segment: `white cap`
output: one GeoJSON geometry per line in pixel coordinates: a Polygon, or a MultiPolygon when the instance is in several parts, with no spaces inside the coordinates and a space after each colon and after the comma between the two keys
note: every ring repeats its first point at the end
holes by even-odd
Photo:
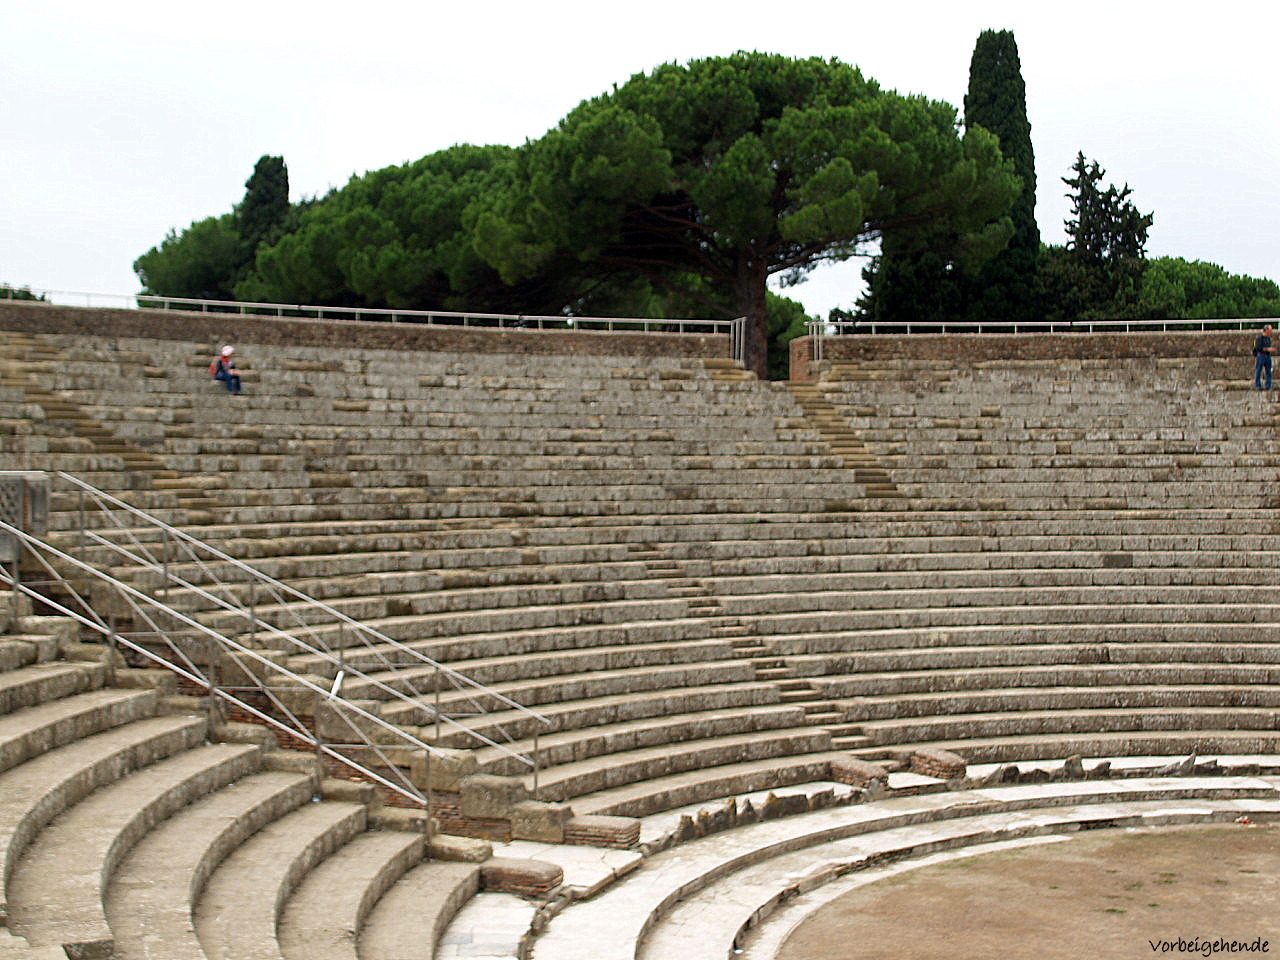
{"type": "Polygon", "coordinates": [[[234,347],[227,345],[222,348],[221,353],[222,356],[228,356],[234,353],[234,347]]]}

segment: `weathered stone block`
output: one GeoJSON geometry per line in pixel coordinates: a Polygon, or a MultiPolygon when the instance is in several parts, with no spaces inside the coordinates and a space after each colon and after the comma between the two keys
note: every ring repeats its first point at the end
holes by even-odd
{"type": "Polygon", "coordinates": [[[564,841],[565,827],[572,816],[572,809],[565,804],[539,802],[530,800],[515,804],[511,812],[511,831],[513,839],[560,843],[564,841]]]}
{"type": "Polygon", "coordinates": [[[501,892],[508,892],[527,897],[546,897],[563,883],[563,871],[559,866],[541,861],[509,858],[493,858],[481,865],[481,884],[483,889],[501,892]]]}
{"type": "Polygon", "coordinates": [[[471,776],[475,773],[477,765],[475,757],[471,752],[438,748],[434,754],[420,753],[414,756],[411,763],[410,776],[413,783],[420,788],[453,792],[460,792],[463,778],[471,776]]]}
{"type": "Polygon", "coordinates": [[[835,759],[831,763],[831,779],[837,782],[853,786],[865,787],[875,782],[886,783],[889,772],[881,765],[853,757],[835,759]]]}
{"type": "Polygon", "coordinates": [[[435,834],[430,841],[429,854],[431,858],[445,861],[483,863],[492,857],[492,845],[482,840],[445,834],[435,834]]]}
{"type": "MultiPolygon", "coordinates": [[[[385,739],[384,731],[376,724],[371,722],[365,717],[330,700],[323,700],[316,704],[314,714],[316,734],[326,741],[338,743],[352,743],[358,741],[357,729],[376,741],[385,739]]],[[[377,700],[351,700],[350,703],[370,714],[375,714],[381,705],[377,700]]]]}
{"type": "Polygon", "coordinates": [[[510,819],[516,805],[531,799],[527,790],[521,782],[514,778],[483,774],[476,774],[463,779],[460,784],[461,804],[461,813],[465,817],[510,819]]]}

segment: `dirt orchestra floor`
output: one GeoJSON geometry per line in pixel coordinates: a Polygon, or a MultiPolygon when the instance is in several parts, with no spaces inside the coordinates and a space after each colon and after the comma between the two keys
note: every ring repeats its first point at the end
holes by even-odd
{"type": "Polygon", "coordinates": [[[851,892],[814,912],[789,935],[777,960],[1117,960],[1146,957],[1280,956],[1280,824],[1252,825],[1224,824],[1143,831],[1100,831],[1063,842],[1028,847],[957,860],[902,873],[851,892]],[[1270,941],[1266,953],[1210,951],[1209,941],[1222,939],[1253,943],[1270,941]]]}

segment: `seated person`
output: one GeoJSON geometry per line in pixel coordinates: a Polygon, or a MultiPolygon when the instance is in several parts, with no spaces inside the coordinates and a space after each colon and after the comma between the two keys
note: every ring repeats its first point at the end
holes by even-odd
{"type": "Polygon", "coordinates": [[[211,374],[213,379],[224,382],[228,392],[234,394],[241,394],[241,378],[237,371],[234,356],[235,352],[234,347],[227,345],[222,348],[221,355],[211,364],[211,374]]]}

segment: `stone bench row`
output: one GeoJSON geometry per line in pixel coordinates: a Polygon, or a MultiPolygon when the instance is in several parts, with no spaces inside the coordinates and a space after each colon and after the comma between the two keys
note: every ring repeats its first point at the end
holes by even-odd
{"type": "MultiPolygon", "coordinates": [[[[444,573],[399,569],[291,578],[292,586],[356,619],[386,617],[389,613],[416,618],[426,632],[431,622],[469,611],[494,621],[518,620],[526,610],[559,606],[621,605],[627,618],[688,617],[692,600],[712,616],[749,617],[830,610],[864,614],[903,610],[937,610],[1012,605],[1017,599],[1029,606],[1074,607],[1087,622],[1091,606],[1135,607],[1140,613],[1150,606],[1169,605],[1189,613],[1200,607],[1226,607],[1242,617],[1248,607],[1265,620],[1280,602],[1274,569],[1252,568],[1199,577],[1180,569],[1107,568],[1076,570],[953,571],[946,573],[801,573],[753,577],[620,579],[590,565],[583,577],[495,575],[490,583],[468,573],[451,579],[444,573]]],[[[328,612],[307,607],[288,597],[274,597],[266,587],[247,588],[242,581],[210,584],[212,595],[247,606],[252,602],[258,619],[287,630],[329,620],[328,612]]],[[[248,629],[242,613],[218,612],[208,594],[177,588],[163,592],[167,604],[190,613],[201,613],[211,627],[234,633],[248,629]]],[[[161,577],[154,575],[134,580],[137,585],[160,593],[161,577]]]]}
{"type": "MultiPolygon", "coordinates": [[[[344,552],[358,549],[519,547],[631,545],[664,557],[720,559],[739,556],[873,555],[892,565],[892,554],[1012,554],[1051,551],[1115,553],[1114,562],[1123,564],[1125,552],[1270,552],[1274,540],[1268,529],[1273,510],[1235,508],[1182,511],[1031,511],[1021,515],[1010,512],[859,512],[819,516],[774,511],[767,514],[654,514],[620,518],[557,517],[417,519],[404,516],[367,519],[352,518],[338,530],[324,521],[266,520],[256,525],[215,524],[194,528],[200,536],[250,558],[286,553],[344,552]]],[[[78,507],[76,497],[54,492],[54,515],[72,514],[78,507]]],[[[152,543],[159,536],[152,530],[132,529],[128,535],[152,543]]]]}
{"type": "Polygon", "coordinates": [[[1269,817],[1280,808],[1273,784],[1262,779],[1222,778],[1188,781],[1047,784],[1035,789],[1024,787],[988,788],[897,798],[799,815],[711,835],[648,858],[643,868],[589,900],[574,904],[551,920],[533,943],[539,960],[575,960],[588,954],[601,960],[632,960],[665,956],[722,957],[732,950],[739,933],[799,881],[804,889],[861,866],[942,849],[1048,833],[1077,831],[1086,826],[1134,826],[1201,821],[1226,822],[1247,814],[1269,817]],[[607,926],[612,935],[602,940],[597,931],[607,926]],[[649,953],[641,945],[647,934],[651,941],[649,953]],[[795,871],[814,879],[797,881],[795,871]]]}
{"type": "MultiPolygon", "coordinates": [[[[303,755],[287,758],[263,752],[268,735],[259,729],[247,743],[208,743],[204,716],[156,716],[157,690],[104,688],[102,663],[55,660],[71,634],[59,627],[56,634],[16,635],[0,639],[0,875],[3,892],[0,911],[19,955],[46,956],[45,949],[82,957],[143,958],[162,944],[165,957],[196,959],[265,957],[356,958],[351,931],[359,930],[375,902],[406,870],[415,869],[414,890],[431,884],[437,893],[409,918],[379,921],[399,936],[427,936],[427,958],[455,909],[477,888],[478,866],[421,863],[425,850],[421,833],[369,832],[365,802],[317,801],[320,768],[303,755]],[[306,953],[288,939],[293,916],[309,915],[301,933],[306,953]],[[332,930],[333,942],[321,943],[323,930],[332,930]]],[[[367,957],[397,958],[385,945],[367,957]]]]}
{"type": "MultiPolygon", "coordinates": [[[[987,586],[1076,586],[1273,585],[1280,556],[1274,553],[1244,557],[1222,554],[1211,556],[1175,554],[1127,555],[1121,560],[1106,554],[1059,553],[1036,555],[939,554],[897,555],[889,570],[871,556],[762,557],[715,561],[657,561],[637,558],[624,544],[613,548],[572,548],[460,550],[446,554],[372,549],[364,553],[331,554],[317,553],[258,560],[256,568],[269,576],[285,580],[317,599],[338,595],[409,593],[432,591],[496,591],[494,605],[507,605],[496,598],[514,588],[607,582],[620,587],[611,597],[673,596],[692,591],[715,596],[790,591],[805,593],[830,589],[891,590],[933,588],[970,589],[987,586]],[[352,576],[368,578],[366,585],[349,583],[352,576]]],[[[237,567],[219,564],[198,566],[175,561],[169,562],[167,575],[246,603],[251,589],[237,567]]],[[[125,571],[120,576],[137,587],[155,592],[171,585],[162,571],[125,571]]],[[[166,591],[166,601],[183,609],[202,609],[208,602],[201,595],[178,586],[166,591]]],[[[106,548],[86,555],[108,564],[114,559],[106,548]]],[[[267,603],[270,593],[258,586],[256,602],[267,603]]]]}
{"type": "Polygon", "coordinates": [[[540,499],[614,500],[628,498],[648,501],[664,495],[669,485],[680,485],[692,496],[707,498],[727,497],[749,491],[757,499],[772,497],[801,499],[836,496],[861,494],[861,486],[850,482],[850,471],[832,465],[814,466],[717,468],[702,465],[628,469],[605,466],[586,458],[572,467],[544,468],[523,465],[509,458],[503,466],[458,465],[452,469],[433,468],[432,457],[408,463],[387,462],[383,466],[329,471],[255,469],[240,458],[195,458],[188,464],[193,477],[198,469],[221,477],[226,486],[200,481],[231,499],[235,489],[272,490],[275,502],[306,500],[309,489],[353,488],[356,495],[372,489],[420,489],[424,497],[449,489],[496,490],[519,487],[527,493],[525,499],[540,499]],[[218,466],[229,468],[219,473],[218,466]]]}
{"type": "Polygon", "coordinates": [[[816,905],[863,885],[891,878],[918,864],[948,864],[955,858],[976,853],[1008,851],[1023,845],[1064,839],[1087,829],[1102,827],[1140,829],[1192,823],[1225,823],[1238,818],[1269,819],[1277,805],[1264,792],[1217,783],[1198,794],[1192,789],[1169,787],[1162,791],[1129,789],[1117,795],[1098,794],[1071,802],[1044,789],[1046,807],[1003,810],[991,805],[986,815],[889,827],[873,833],[774,856],[726,875],[689,894],[656,917],[634,953],[641,960],[679,956],[694,960],[717,960],[730,955],[769,957],[795,916],[789,908],[799,894],[801,902],[816,905]]]}

